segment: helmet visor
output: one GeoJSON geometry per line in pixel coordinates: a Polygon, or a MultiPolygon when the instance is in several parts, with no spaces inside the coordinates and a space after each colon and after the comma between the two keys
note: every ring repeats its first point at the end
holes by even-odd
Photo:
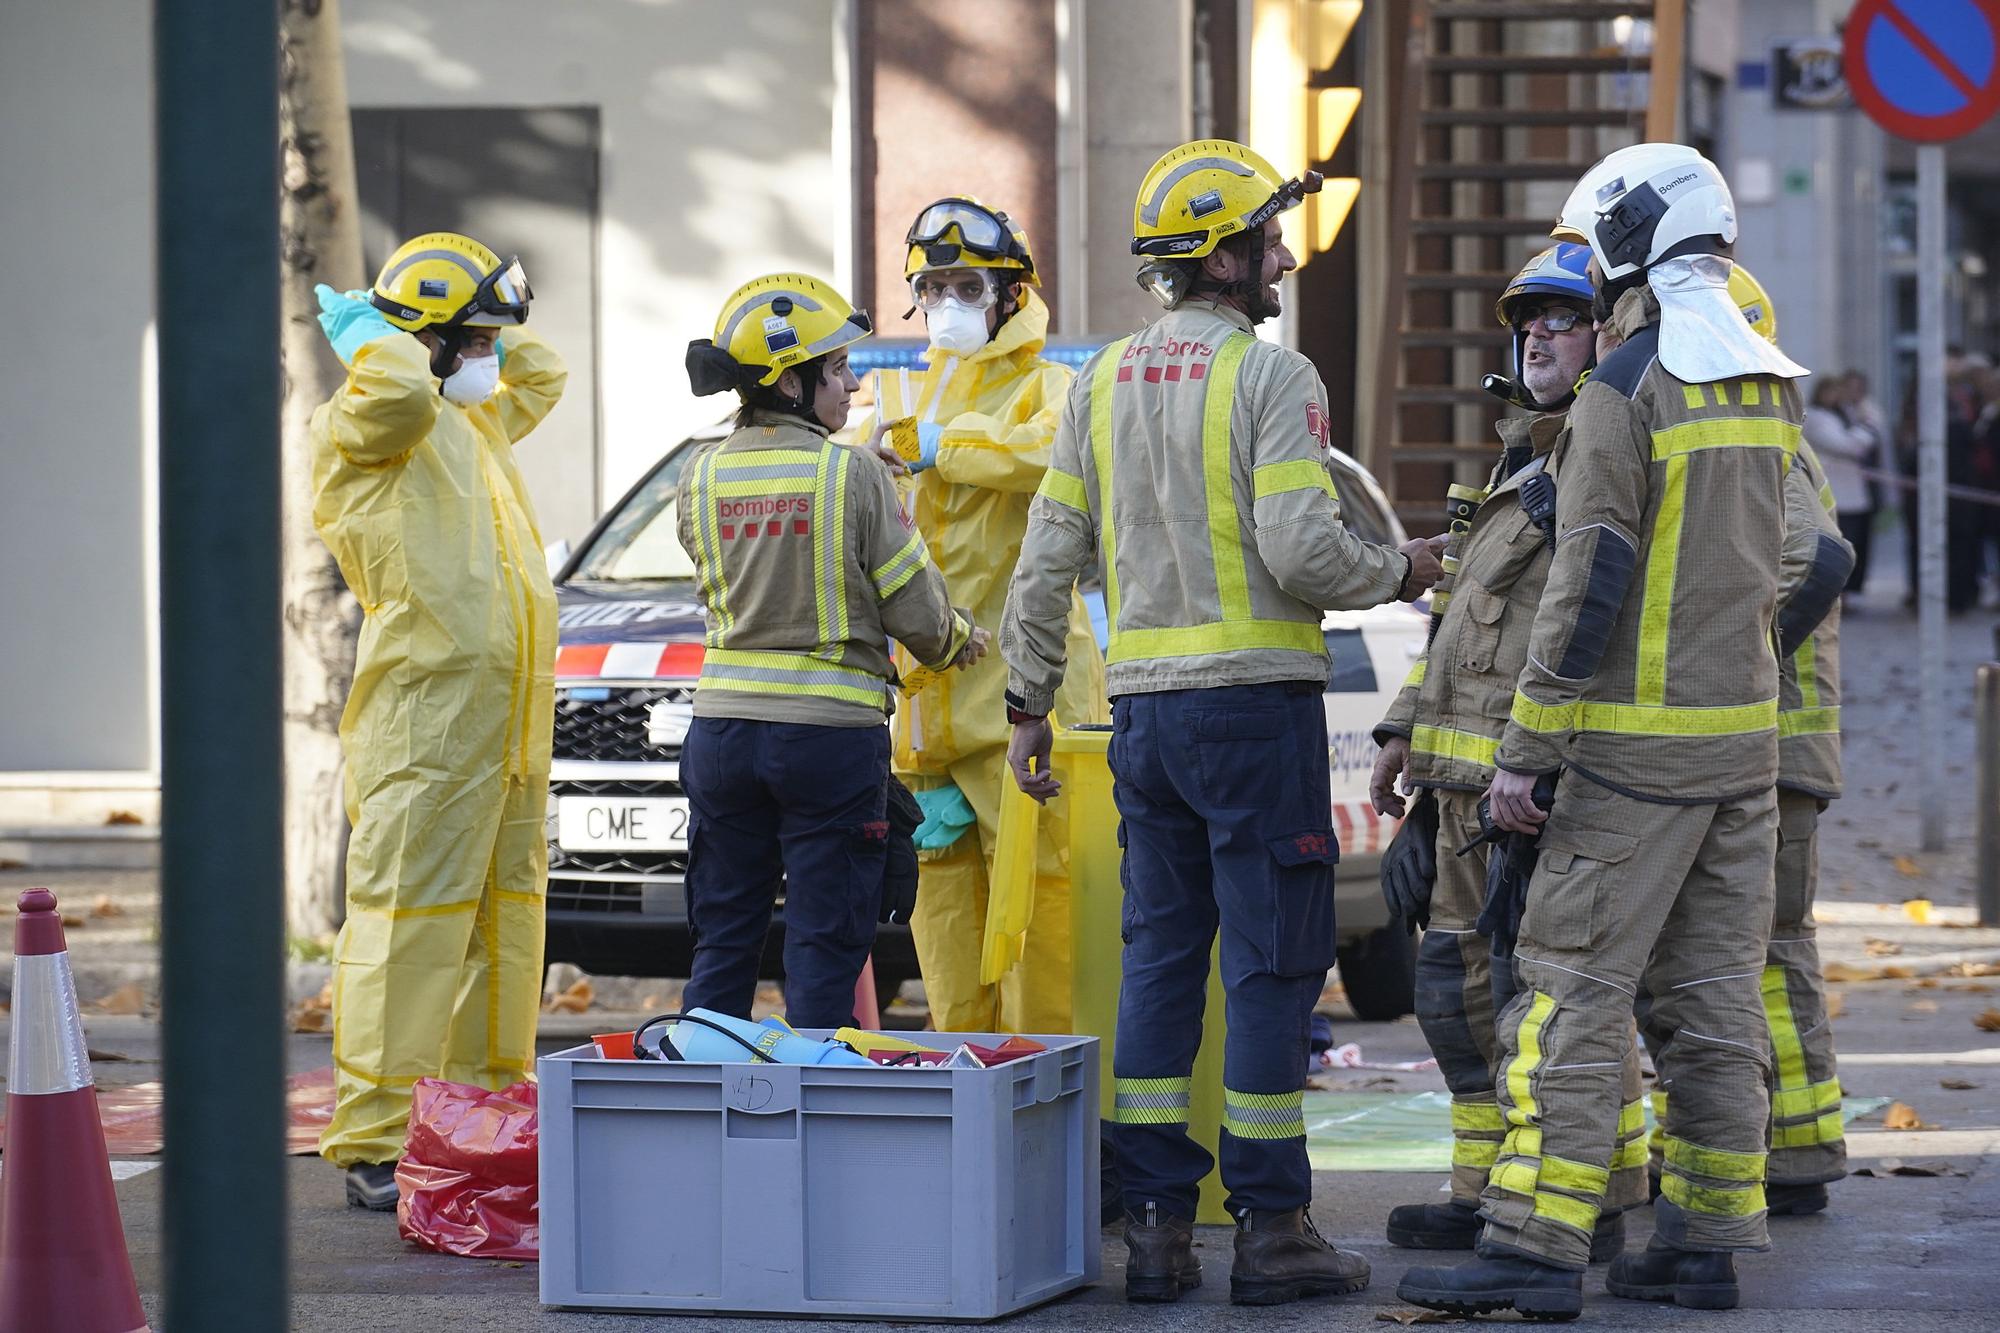
{"type": "Polygon", "coordinates": [[[1000,216],[966,200],[948,199],[930,205],[918,216],[906,236],[906,244],[929,246],[942,240],[956,226],[958,243],[966,249],[987,258],[999,258],[1011,254],[1013,247],[1012,236],[1000,216]]]}

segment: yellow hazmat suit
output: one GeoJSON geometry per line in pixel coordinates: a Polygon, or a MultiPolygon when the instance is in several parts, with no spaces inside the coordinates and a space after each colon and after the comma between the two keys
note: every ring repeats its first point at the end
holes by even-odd
{"type": "MultiPolygon", "coordinates": [[[[979,983],[989,872],[997,842],[1002,784],[1012,782],[1006,763],[1005,663],[996,652],[967,670],[937,674],[924,688],[903,700],[894,720],[893,769],[914,790],[956,783],[977,815],[977,825],[947,849],[925,853],[912,926],[934,1025],[941,1031],[1068,1032],[1071,1028],[1067,809],[1060,799],[1042,813],[1034,907],[1023,959],[994,987],[979,983]]],[[[957,604],[979,625],[997,631],[1033,497],[1040,483],[1072,372],[1038,356],[1047,338],[1049,311],[1032,287],[1022,286],[1021,306],[986,345],[964,357],[933,350],[927,370],[881,372],[876,376],[877,420],[935,422],[941,429],[935,463],[911,482],[914,519],[957,604]]],[[[1056,718],[1065,726],[1108,721],[1101,659],[1084,606],[1074,599],[1068,633],[1069,669],[1056,703],[1056,718]]],[[[898,646],[897,669],[907,679],[918,664],[898,646]]]]}
{"type": "Polygon", "coordinates": [[[333,999],[337,1105],[320,1153],[342,1168],[401,1156],[413,1082],[426,1075],[497,1089],[530,1073],[542,968],[546,863],[544,820],[552,740],[556,606],[533,513],[512,449],[554,408],[567,379],[561,358],[524,328],[503,329],[501,383],[492,397],[468,409],[442,399],[423,343],[399,332],[360,345],[345,384],[312,418],[316,525],[364,609],[355,676],[341,725],[352,836],[347,859],[347,919],[337,942],[333,999]]]}

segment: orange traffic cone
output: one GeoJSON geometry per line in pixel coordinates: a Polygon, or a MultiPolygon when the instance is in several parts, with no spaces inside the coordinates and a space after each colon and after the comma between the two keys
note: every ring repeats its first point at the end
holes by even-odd
{"type": "Polygon", "coordinates": [[[125,1244],[57,900],[49,890],[37,888],[20,894],[17,924],[6,1132],[0,1155],[0,1333],[143,1333],[147,1328],[125,1244]]]}

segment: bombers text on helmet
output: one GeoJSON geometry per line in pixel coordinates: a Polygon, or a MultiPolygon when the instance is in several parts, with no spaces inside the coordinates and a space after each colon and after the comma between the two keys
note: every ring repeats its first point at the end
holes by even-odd
{"type": "Polygon", "coordinates": [[[725,300],[717,318],[713,339],[692,340],[686,357],[692,390],[700,395],[775,383],[785,370],[829,354],[874,332],[867,312],[856,310],[831,285],[803,273],[779,273],[755,279],[740,287],[725,300]]]}
{"type": "Polygon", "coordinates": [[[1551,234],[1560,239],[1590,244],[1607,284],[1632,276],[1667,258],[1694,253],[1726,253],[1737,237],[1737,222],[1729,186],[1715,165],[1690,146],[1666,143],[1643,143],[1614,151],[1586,172],[1574,187],[1551,234]]]}
{"type": "Polygon", "coordinates": [[[905,279],[923,271],[963,268],[1015,269],[1015,279],[1040,286],[1025,232],[1003,212],[989,209],[968,195],[944,197],[923,208],[905,235],[906,253],[905,279]]]}

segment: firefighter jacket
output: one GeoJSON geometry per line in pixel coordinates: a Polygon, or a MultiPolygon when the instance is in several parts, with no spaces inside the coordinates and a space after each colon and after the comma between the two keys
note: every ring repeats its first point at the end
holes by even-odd
{"type": "Polygon", "coordinates": [[[897,498],[889,472],[877,459],[827,440],[825,430],[796,416],[760,411],[749,424],[691,460],[679,499],[678,538],[693,560],[706,623],[705,652],[693,708],[695,715],[836,726],[881,726],[890,707],[888,638],[900,640],[927,666],[945,667],[967,642],[971,625],[948,602],[946,587],[897,498]]]}
{"type": "Polygon", "coordinates": [[[1787,489],[1788,547],[1802,548],[1811,540],[1811,568],[1799,591],[1780,613],[1780,639],[1797,635],[1818,606],[1824,604],[1824,615],[1801,643],[1780,657],[1778,786],[1830,800],[1842,795],[1840,724],[1839,597],[1854,563],[1853,549],[1839,534],[1835,511],[1835,498],[1812,446],[1802,442],[1787,489]]]}
{"type": "Polygon", "coordinates": [[[1484,791],[1493,776],[1493,758],[1507,721],[1551,560],[1550,543],[1520,504],[1520,486],[1529,477],[1547,468],[1565,417],[1554,414],[1504,418],[1497,424],[1505,449],[1485,489],[1462,495],[1474,508],[1468,529],[1455,532],[1445,557],[1447,580],[1433,594],[1433,635],[1374,734],[1378,744],[1395,735],[1410,741],[1408,779],[1420,785],[1484,791]]]}
{"type": "Polygon", "coordinates": [[[1305,356],[1253,337],[1247,315],[1214,303],[1191,300],[1144,329],[1101,350],[1078,377],[1068,397],[1012,580],[1001,637],[1012,697],[1024,713],[1047,714],[1062,676],[1071,587],[1094,561],[1101,564],[1109,632],[1106,680],[1109,695],[1298,680],[1325,685],[1331,671],[1321,627],[1323,610],[1372,606],[1394,598],[1410,565],[1396,549],[1363,542],[1344,527],[1328,461],[1330,438],[1323,385],[1305,356]]]}
{"type": "Polygon", "coordinates": [[[1785,479],[1799,446],[1803,411],[1796,385],[1764,374],[1696,384],[1679,380],[1657,361],[1659,306],[1643,285],[1621,296],[1611,324],[1625,342],[1601,362],[1571,408],[1570,429],[1559,450],[1558,542],[1496,763],[1515,772],[1541,773],[1566,765],[1595,781],[1643,800],[1702,804],[1743,797],[1774,785],[1778,759],[1778,665],[1773,647],[1781,590],[1803,584],[1807,570],[1786,542],[1785,479]]]}

